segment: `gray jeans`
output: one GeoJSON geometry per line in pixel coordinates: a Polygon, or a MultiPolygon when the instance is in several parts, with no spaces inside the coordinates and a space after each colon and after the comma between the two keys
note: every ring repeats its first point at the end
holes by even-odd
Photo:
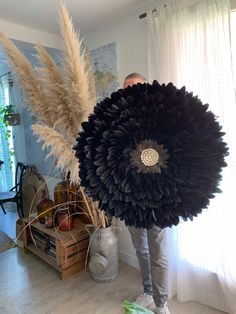
{"type": "Polygon", "coordinates": [[[157,307],[163,307],[168,298],[168,265],[166,247],[166,230],[155,226],[151,229],[147,230],[142,228],[135,228],[129,226],[128,228],[130,232],[134,247],[136,250],[136,252],[139,263],[145,293],[152,295],[154,300],[157,307]]]}

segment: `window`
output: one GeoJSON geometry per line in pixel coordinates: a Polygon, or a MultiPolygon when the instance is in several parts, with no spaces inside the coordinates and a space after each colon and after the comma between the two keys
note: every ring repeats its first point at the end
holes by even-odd
{"type": "MultiPolygon", "coordinates": [[[[196,91],[204,103],[209,103],[212,111],[218,116],[218,120],[226,133],[225,140],[228,144],[230,148],[230,156],[226,159],[228,167],[223,170],[223,180],[220,187],[223,193],[217,194],[216,198],[211,200],[209,208],[202,213],[199,217],[192,222],[184,223],[181,227],[180,239],[181,245],[181,254],[182,258],[191,264],[209,271],[217,272],[220,267],[219,263],[223,260],[222,264],[226,265],[230,271],[231,275],[236,279],[236,265],[235,267],[236,254],[233,248],[236,239],[235,224],[236,215],[234,206],[235,170],[235,158],[236,154],[235,149],[235,134],[236,130],[235,123],[235,107],[231,106],[234,101],[232,93],[227,93],[220,87],[225,85],[225,78],[232,78],[232,67],[226,67],[222,58],[224,55],[227,62],[228,54],[223,51],[224,37],[222,40],[222,46],[214,50],[214,55],[211,59],[212,54],[212,50],[209,49],[210,53],[205,49],[205,40],[204,36],[200,37],[197,42],[200,52],[193,54],[196,50],[195,40],[195,30],[191,28],[185,43],[188,49],[188,55],[196,57],[187,64],[183,57],[181,73],[184,77],[183,81],[188,82],[188,89],[196,91]],[[204,85],[208,78],[208,84],[207,89],[204,85]],[[222,90],[222,94],[217,91],[222,90]],[[194,76],[190,73],[195,72],[194,76]],[[218,60],[218,64],[214,61],[218,60]],[[204,76],[204,80],[200,79],[204,76]]],[[[236,11],[231,12],[231,54],[233,63],[234,81],[234,90],[236,87],[236,11]]],[[[209,36],[208,48],[214,44],[215,40],[214,36],[209,36]]],[[[216,42],[219,42],[222,38],[218,38],[216,42]]],[[[211,29],[209,28],[209,35],[211,35],[211,29]]]]}
{"type": "MultiPolygon", "coordinates": [[[[0,158],[4,163],[2,168],[0,171],[0,191],[6,191],[13,187],[14,183],[15,156],[14,141],[14,129],[10,126],[6,126],[3,122],[3,113],[0,116],[0,158]]],[[[11,92],[9,83],[8,78],[9,80],[9,74],[0,77],[0,107],[4,107],[9,105],[11,101],[11,92]]]]}

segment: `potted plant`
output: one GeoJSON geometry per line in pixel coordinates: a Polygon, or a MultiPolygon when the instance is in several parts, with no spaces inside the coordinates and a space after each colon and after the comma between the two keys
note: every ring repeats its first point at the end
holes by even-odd
{"type": "Polygon", "coordinates": [[[92,202],[85,194],[82,188],[80,186],[79,191],[82,197],[84,204],[83,209],[86,214],[90,219],[92,223],[85,226],[90,235],[90,243],[89,247],[90,259],[88,266],[92,279],[98,282],[104,283],[105,282],[109,282],[113,280],[117,277],[118,273],[118,245],[116,227],[112,225],[112,221],[99,206],[97,202],[92,202]]]}
{"type": "Polygon", "coordinates": [[[16,112],[14,106],[11,104],[10,104],[6,106],[0,106],[0,113],[2,116],[2,122],[6,127],[8,126],[12,126],[19,125],[20,123],[20,117],[19,113],[16,112]]]}
{"type": "MultiPolygon", "coordinates": [[[[88,267],[92,279],[98,282],[109,282],[115,279],[118,274],[118,248],[116,227],[112,225],[112,221],[99,206],[97,202],[93,202],[89,197],[85,195],[84,191],[79,184],[75,185],[70,182],[70,172],[67,175],[63,174],[63,180],[56,185],[54,189],[54,197],[55,205],[57,208],[56,212],[57,220],[60,213],[60,209],[63,209],[67,208],[67,214],[75,226],[79,220],[86,224],[86,229],[90,236],[89,255],[90,257],[88,267]]],[[[64,220],[64,224],[68,220],[62,217],[64,220]]]]}
{"type": "Polygon", "coordinates": [[[58,230],[63,231],[63,229],[59,227],[67,224],[68,219],[70,219],[74,226],[81,223],[81,221],[86,224],[86,229],[90,235],[89,254],[90,258],[89,259],[88,268],[92,279],[98,282],[109,282],[115,279],[118,274],[118,245],[116,227],[112,225],[112,221],[99,206],[97,202],[93,202],[88,196],[86,196],[81,186],[70,183],[69,174],[68,174],[65,179],[57,184],[54,189],[54,198],[56,209],[56,220],[59,225],[58,230]],[[62,215],[60,220],[60,214],[63,210],[66,212],[64,216],[62,215]]]}
{"type": "MultiPolygon", "coordinates": [[[[4,105],[0,105],[0,126],[3,130],[4,138],[8,143],[12,135],[12,131],[11,128],[8,127],[14,125],[18,124],[16,122],[17,120],[19,123],[19,116],[16,112],[15,114],[14,106],[13,105],[9,105],[5,106],[4,105]]],[[[9,147],[8,153],[9,157],[9,161],[11,165],[12,163],[11,157],[15,155],[14,149],[9,147]]]]}

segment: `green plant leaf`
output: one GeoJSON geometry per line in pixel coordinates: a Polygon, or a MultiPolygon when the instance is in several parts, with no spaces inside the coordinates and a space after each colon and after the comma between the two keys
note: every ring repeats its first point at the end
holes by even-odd
{"type": "Polygon", "coordinates": [[[124,303],[125,314],[153,314],[153,312],[148,309],[143,307],[139,305],[134,302],[130,302],[125,300],[124,303]]]}

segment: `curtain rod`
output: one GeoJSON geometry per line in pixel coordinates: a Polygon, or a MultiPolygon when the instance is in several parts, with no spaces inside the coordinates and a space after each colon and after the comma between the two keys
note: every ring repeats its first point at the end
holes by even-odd
{"type": "MultiPolygon", "coordinates": [[[[145,12],[143,13],[140,15],[139,14],[139,19],[142,19],[147,17],[147,13],[145,12]]],[[[152,14],[153,13],[157,12],[157,8],[155,8],[152,10],[152,14]]],[[[168,6],[165,4],[162,6],[165,8],[168,6]]]]}
{"type": "MultiPolygon", "coordinates": [[[[147,14],[145,11],[144,14],[143,12],[140,16],[139,14],[139,19],[141,19],[146,18],[147,14]]],[[[158,10],[156,8],[152,10],[152,13],[156,12],[158,10]]]]}
{"type": "MultiPolygon", "coordinates": [[[[196,0],[185,0],[184,3],[184,4],[187,8],[192,7],[198,3],[198,1],[196,0]]],[[[139,14],[139,19],[142,19],[147,17],[147,13],[145,12],[143,13],[140,15],[139,14]]],[[[154,8],[152,11],[152,13],[157,12],[158,8],[154,8]]],[[[160,7],[163,6],[165,9],[167,6],[167,4],[161,4],[160,7]]],[[[234,7],[230,10],[232,11],[236,11],[236,6],[234,9],[234,7]]],[[[166,0],[165,2],[167,2],[166,0]]]]}

